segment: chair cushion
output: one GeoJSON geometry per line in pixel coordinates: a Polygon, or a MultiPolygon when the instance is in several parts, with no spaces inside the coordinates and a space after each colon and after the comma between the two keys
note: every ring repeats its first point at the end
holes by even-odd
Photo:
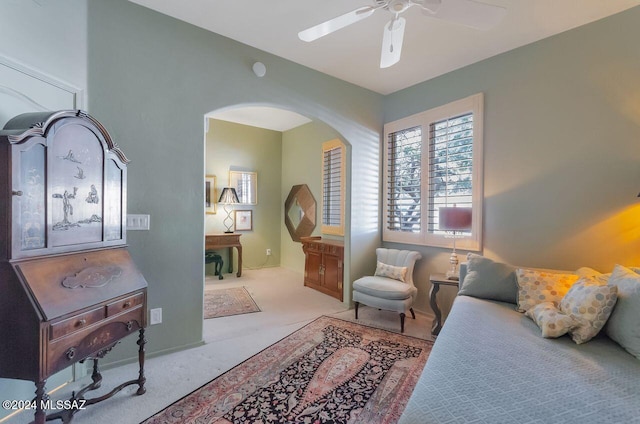
{"type": "Polygon", "coordinates": [[[353,284],[353,289],[362,293],[385,299],[396,300],[401,300],[410,298],[416,289],[410,285],[396,280],[383,277],[371,276],[367,276],[356,280],[353,284]]]}

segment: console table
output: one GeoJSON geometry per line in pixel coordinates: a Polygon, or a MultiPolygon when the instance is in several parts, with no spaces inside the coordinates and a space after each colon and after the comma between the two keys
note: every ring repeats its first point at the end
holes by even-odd
{"type": "Polygon", "coordinates": [[[437,294],[440,288],[440,285],[452,286],[459,287],[459,280],[450,280],[443,274],[432,274],[430,277],[431,286],[430,295],[430,305],[435,315],[435,318],[432,327],[432,335],[437,336],[442,328],[442,324],[441,319],[442,318],[441,311],[437,303],[437,294]]]}
{"type": "Polygon", "coordinates": [[[218,248],[222,248],[227,247],[229,251],[229,272],[233,273],[233,248],[236,247],[238,254],[238,266],[237,277],[240,277],[242,273],[242,246],[240,242],[240,238],[241,234],[229,233],[223,234],[209,234],[205,235],[205,250],[214,250],[218,248]]]}

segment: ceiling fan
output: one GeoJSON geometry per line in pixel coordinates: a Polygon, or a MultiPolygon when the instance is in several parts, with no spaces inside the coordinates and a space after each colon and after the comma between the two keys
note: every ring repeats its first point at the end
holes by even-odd
{"type": "Polygon", "coordinates": [[[380,67],[387,68],[397,63],[400,59],[406,21],[400,15],[412,6],[419,6],[426,16],[456,23],[482,30],[487,30],[499,23],[506,13],[506,9],[502,7],[478,2],[471,0],[374,0],[374,5],[362,7],[299,32],[298,37],[304,41],[311,42],[370,16],[377,10],[383,9],[392,14],[393,18],[384,26],[380,67]]]}

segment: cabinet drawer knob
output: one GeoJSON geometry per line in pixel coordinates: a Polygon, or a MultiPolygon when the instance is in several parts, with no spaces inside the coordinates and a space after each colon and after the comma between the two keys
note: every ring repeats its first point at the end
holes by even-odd
{"type": "Polygon", "coordinates": [[[123,308],[129,308],[131,305],[131,301],[127,301],[123,304],[123,308]]]}
{"type": "Polygon", "coordinates": [[[86,323],[86,319],[81,319],[77,322],[77,326],[80,327],[84,326],[86,323]]]}
{"type": "Polygon", "coordinates": [[[75,357],[76,353],[76,349],[72,347],[73,348],[68,349],[65,354],[68,360],[72,360],[75,357]]]}
{"type": "Polygon", "coordinates": [[[14,190],[12,190],[12,195],[17,196],[21,196],[23,195],[23,191],[19,190],[18,191],[14,190]]]}
{"type": "Polygon", "coordinates": [[[131,331],[133,327],[133,321],[129,321],[126,323],[126,327],[127,331],[131,331]]]}

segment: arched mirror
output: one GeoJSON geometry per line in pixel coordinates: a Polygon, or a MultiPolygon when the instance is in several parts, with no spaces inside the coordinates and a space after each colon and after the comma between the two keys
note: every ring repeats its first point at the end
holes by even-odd
{"type": "Polygon", "coordinates": [[[300,241],[300,237],[306,237],[311,235],[316,225],[316,202],[311,192],[306,184],[302,184],[293,186],[285,202],[285,224],[291,236],[294,241],[300,241]]]}

